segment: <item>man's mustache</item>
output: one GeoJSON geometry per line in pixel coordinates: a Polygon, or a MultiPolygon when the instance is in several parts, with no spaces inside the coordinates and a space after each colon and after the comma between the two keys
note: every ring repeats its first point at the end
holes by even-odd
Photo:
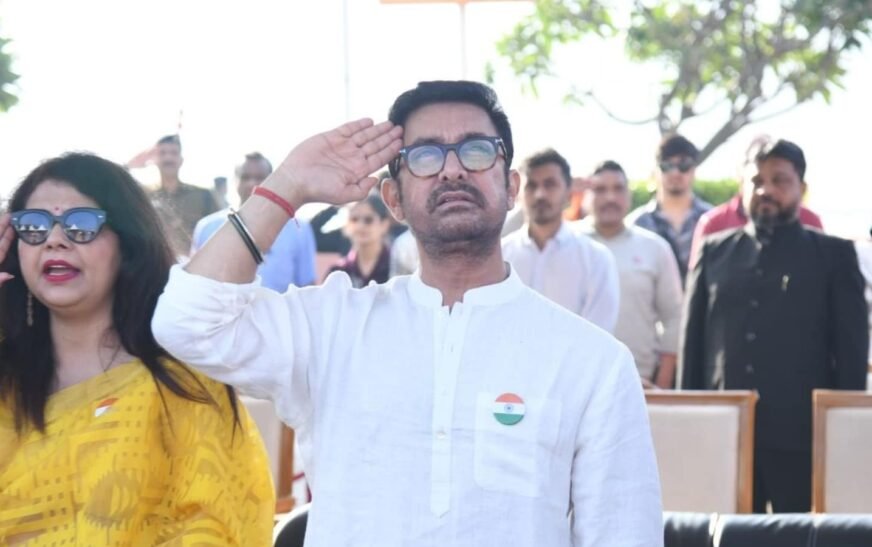
{"type": "Polygon", "coordinates": [[[463,182],[439,185],[429,196],[427,202],[427,210],[432,213],[438,205],[439,200],[442,195],[446,193],[460,192],[468,194],[471,200],[479,206],[483,206],[485,201],[484,197],[480,190],[473,185],[463,182]]]}

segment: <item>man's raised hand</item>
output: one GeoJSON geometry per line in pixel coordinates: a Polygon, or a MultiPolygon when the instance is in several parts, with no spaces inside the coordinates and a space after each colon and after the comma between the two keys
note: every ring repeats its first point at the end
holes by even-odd
{"type": "Polygon", "coordinates": [[[310,137],[295,147],[264,185],[284,196],[296,206],[311,202],[325,202],[338,205],[363,199],[377,182],[376,177],[369,176],[397,156],[402,146],[402,128],[387,121],[374,125],[371,119],[362,119],[344,124],[332,130],[310,137]]]}

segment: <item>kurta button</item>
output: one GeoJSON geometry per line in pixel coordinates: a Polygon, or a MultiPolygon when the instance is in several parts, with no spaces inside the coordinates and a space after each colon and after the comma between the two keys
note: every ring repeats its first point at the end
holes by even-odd
{"type": "Polygon", "coordinates": [[[440,440],[444,440],[447,436],[446,432],[442,430],[441,430],[436,433],[436,438],[440,440]]]}
{"type": "Polygon", "coordinates": [[[759,307],[759,301],[755,299],[750,300],[750,304],[751,308],[756,309],[759,307]]]}
{"type": "Polygon", "coordinates": [[[755,275],[759,277],[763,275],[763,270],[760,268],[756,268],[754,271],[755,275]]]}
{"type": "Polygon", "coordinates": [[[746,332],[746,340],[750,342],[753,342],[756,338],[756,334],[752,332],[748,332],[747,334],[746,332]]]}
{"type": "Polygon", "coordinates": [[[745,368],[746,373],[751,374],[755,373],[754,372],[754,368],[751,364],[747,364],[745,368]]]}

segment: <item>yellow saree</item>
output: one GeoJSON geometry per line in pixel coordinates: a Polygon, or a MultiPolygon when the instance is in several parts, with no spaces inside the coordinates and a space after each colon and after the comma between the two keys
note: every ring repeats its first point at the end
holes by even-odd
{"type": "MultiPolygon", "coordinates": [[[[256,428],[242,404],[238,405],[242,426],[234,431],[232,410],[223,385],[195,373],[218,405],[204,404],[180,398],[164,387],[159,390],[149,371],[137,360],[52,395],[46,409],[46,434],[28,430],[20,437],[15,434],[10,408],[0,403],[0,545],[31,546],[90,545],[109,546],[270,545],[275,501],[267,457],[256,428]]],[[[200,389],[182,372],[174,375],[195,394],[200,389]]],[[[170,371],[179,372],[180,365],[168,363],[170,371]]]]}

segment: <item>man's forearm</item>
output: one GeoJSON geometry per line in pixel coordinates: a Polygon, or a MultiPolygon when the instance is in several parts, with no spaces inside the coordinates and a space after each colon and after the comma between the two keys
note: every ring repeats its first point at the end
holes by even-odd
{"type": "Polygon", "coordinates": [[[660,356],[657,376],[654,380],[654,383],[659,387],[663,389],[672,389],[674,384],[677,360],[677,356],[674,354],[661,354],[660,356]]]}
{"type": "MultiPolygon", "coordinates": [[[[230,222],[226,222],[214,235],[192,258],[185,268],[188,272],[224,282],[237,283],[248,283],[254,279],[257,265],[243,238],[230,222]]],[[[238,211],[243,222],[248,229],[258,249],[263,253],[268,250],[289,219],[287,214],[280,206],[261,196],[252,195],[238,211]]],[[[274,191],[291,202],[297,209],[302,203],[294,201],[293,193],[286,190],[279,189],[274,191]]],[[[263,185],[269,187],[271,182],[268,178],[263,185]]],[[[274,186],[280,185],[272,181],[274,186]]]]}

